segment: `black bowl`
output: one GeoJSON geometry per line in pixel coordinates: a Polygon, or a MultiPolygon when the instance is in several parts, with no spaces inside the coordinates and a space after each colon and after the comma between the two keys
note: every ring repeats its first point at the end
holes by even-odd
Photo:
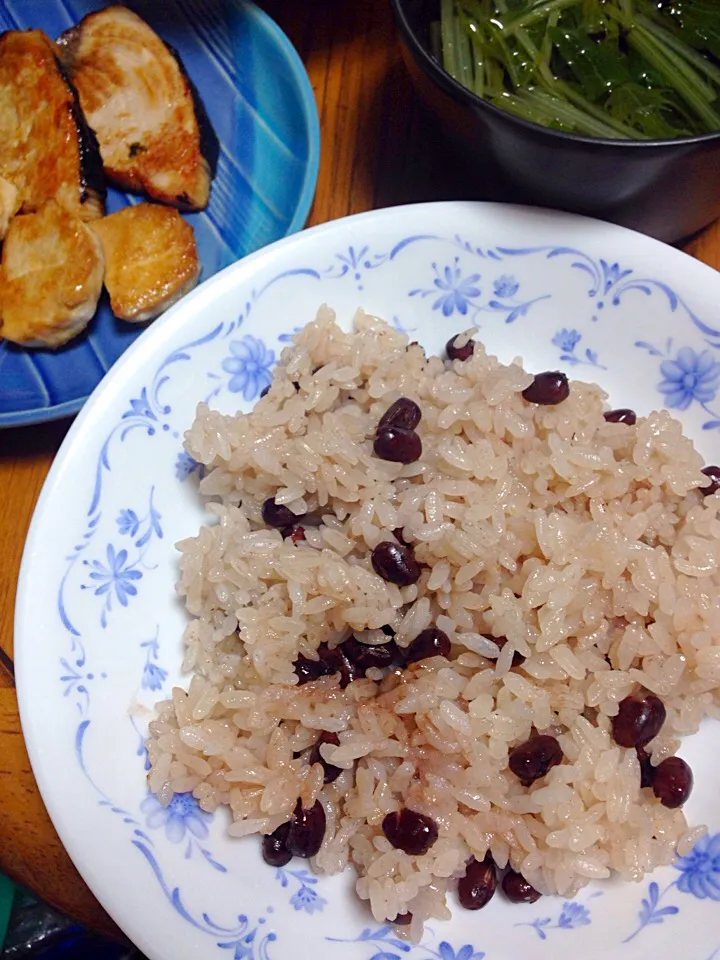
{"type": "Polygon", "coordinates": [[[440,122],[457,157],[473,166],[482,197],[551,207],[612,221],[670,243],[685,239],[720,216],[720,132],[671,140],[641,141],[601,139],[553,130],[524,120],[481,99],[447,74],[429,52],[429,24],[439,18],[439,0],[391,0],[399,30],[404,60],[422,99],[440,122]]]}

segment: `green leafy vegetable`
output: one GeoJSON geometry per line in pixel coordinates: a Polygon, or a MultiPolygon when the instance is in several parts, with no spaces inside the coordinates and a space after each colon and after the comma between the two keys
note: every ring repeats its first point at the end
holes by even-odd
{"type": "Polygon", "coordinates": [[[705,49],[720,59],[720,6],[716,0],[683,0],[672,5],[670,16],[679,23],[681,35],[686,42],[699,49],[705,49]]]}
{"type": "Polygon", "coordinates": [[[583,92],[590,100],[594,101],[609,93],[617,87],[630,81],[630,71],[627,57],[620,50],[617,43],[596,41],[578,30],[570,31],[557,26],[548,30],[551,39],[564,62],[581,85],[583,92]]]}
{"type": "MultiPolygon", "coordinates": [[[[610,93],[606,106],[607,110],[616,118],[622,122],[640,129],[648,138],[657,139],[677,137],[680,132],[677,123],[673,123],[673,106],[661,89],[652,89],[633,83],[628,83],[610,93]]],[[[691,130],[685,129],[685,134],[691,134],[691,130]]]]}
{"type": "Polygon", "coordinates": [[[433,52],[449,73],[479,95],[524,119],[558,129],[605,138],[664,139],[720,130],[720,0],[441,0],[441,23],[431,31],[433,52]]]}

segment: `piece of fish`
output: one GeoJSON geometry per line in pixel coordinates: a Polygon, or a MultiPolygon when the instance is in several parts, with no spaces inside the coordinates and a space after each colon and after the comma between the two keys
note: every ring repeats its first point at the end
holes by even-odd
{"type": "Polygon", "coordinates": [[[84,219],[99,217],[104,213],[105,186],[97,140],[85,121],[78,99],[59,62],[56,44],[41,30],[7,31],[0,36],[0,176],[19,190],[22,213],[33,212],[53,198],[66,209],[84,219]]]}
{"type": "Polygon", "coordinates": [[[10,222],[3,244],[0,268],[0,336],[19,344],[36,347],[59,347],[83,330],[93,316],[102,290],[104,263],[102,244],[90,226],[52,200],[33,213],[15,216],[10,222]]]}
{"type": "Polygon", "coordinates": [[[87,16],[58,39],[62,61],[77,88],[88,122],[97,135],[106,174],[119,187],[133,191],[143,191],[153,199],[187,210],[198,210],[208,205],[211,180],[217,165],[218,142],[201,101],[176,52],[162,41],[146,22],[124,6],[114,5],[87,16]]]}
{"type": "Polygon", "coordinates": [[[0,240],[3,239],[7,231],[9,223],[13,216],[18,212],[21,203],[19,191],[13,183],[0,177],[0,240]]]}
{"type": "Polygon", "coordinates": [[[120,210],[92,224],[101,240],[106,262],[105,285],[109,293],[113,314],[128,321],[139,322],[153,319],[176,302],[197,284],[200,274],[200,266],[193,229],[174,208],[151,203],[140,203],[120,210]]]}

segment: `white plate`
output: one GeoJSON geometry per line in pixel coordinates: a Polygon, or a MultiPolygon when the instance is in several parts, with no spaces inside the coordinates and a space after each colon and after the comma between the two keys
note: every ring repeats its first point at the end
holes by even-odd
{"type": "Polygon", "coordinates": [[[316,880],[296,861],[277,873],[261,861],[257,840],[231,841],[225,837],[226,818],[202,814],[190,798],[176,799],[166,812],[145,792],[143,729],[153,703],[179,681],[183,612],[174,598],[175,541],[197,531],[203,517],[190,459],[181,452],[182,437],[201,398],[227,411],[249,407],[269,380],[269,370],[293,330],[311,319],[325,300],[347,325],[358,305],[395,323],[433,351],[474,322],[486,344],[506,362],[520,353],[531,370],[562,368],[605,385],[614,404],[648,412],[664,402],[672,407],[709,461],[720,461],[720,317],[720,276],[679,252],[621,228],[561,214],[497,205],[447,203],[380,211],[324,225],[255,253],[206,283],[142,335],[106,376],[70,430],[44,488],[30,531],[21,573],[16,620],[17,678],[23,725],[37,781],[61,838],[89,885],[115,920],[152,960],[478,960],[675,959],[680,942],[684,960],[707,960],[720,955],[720,774],[718,725],[708,724],[682,748],[696,772],[697,789],[686,808],[691,821],[710,823],[710,837],[695,854],[638,885],[606,884],[584,890],[575,903],[549,898],[532,905],[511,906],[498,897],[479,915],[456,910],[452,922],[431,924],[421,945],[410,948],[374,922],[351,894],[353,876],[316,880]]]}

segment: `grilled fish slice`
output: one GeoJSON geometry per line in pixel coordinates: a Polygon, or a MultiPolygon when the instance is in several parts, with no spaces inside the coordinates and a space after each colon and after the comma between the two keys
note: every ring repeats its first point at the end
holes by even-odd
{"type": "Polygon", "coordinates": [[[203,209],[208,203],[211,180],[217,164],[218,142],[202,104],[175,51],[168,47],[140,17],[123,6],[115,5],[88,15],[76,26],[65,32],[58,41],[63,62],[77,88],[88,121],[98,137],[106,175],[122,189],[144,192],[153,199],[187,210],[203,209]]]}
{"type": "Polygon", "coordinates": [[[68,212],[55,201],[50,201],[35,213],[17,216],[11,220],[3,245],[0,269],[0,335],[11,341],[28,346],[58,347],[81,332],[93,317],[102,288],[104,265],[102,246],[93,230],[77,216],[68,212]]]}
{"type": "Polygon", "coordinates": [[[110,295],[111,307],[115,315],[128,321],[139,322],[153,319],[176,302],[198,283],[200,268],[193,229],[176,210],[149,202],[126,207],[94,223],[93,228],[101,239],[106,261],[105,285],[110,295]]]}
{"type": "Polygon", "coordinates": [[[0,36],[0,176],[18,188],[23,213],[35,211],[48,200],[55,199],[69,211],[87,219],[102,216],[104,209],[105,187],[97,141],[86,123],[75,92],[63,72],[57,56],[59,48],[41,30],[7,31],[0,36]]]}
{"type": "Polygon", "coordinates": [[[11,218],[18,212],[21,203],[18,189],[12,183],[0,177],[0,241],[4,238],[11,218]]]}

